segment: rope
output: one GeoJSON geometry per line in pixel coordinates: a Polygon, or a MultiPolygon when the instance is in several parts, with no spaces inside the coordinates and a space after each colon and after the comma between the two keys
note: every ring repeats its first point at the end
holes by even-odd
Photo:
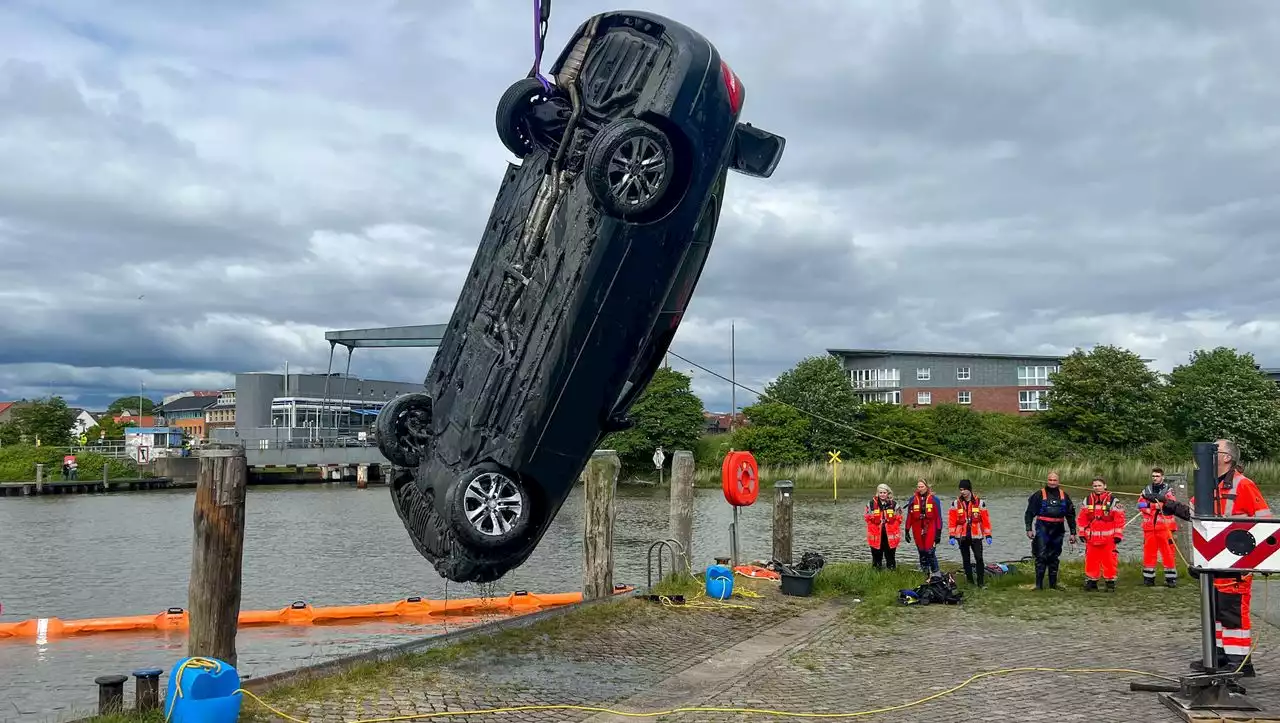
{"type": "Polygon", "coordinates": [[[534,26],[534,61],[530,76],[538,79],[542,85],[545,92],[550,89],[550,84],[547,78],[541,73],[540,69],[546,34],[548,29],[551,4],[551,0],[534,0],[533,4],[534,26]]]}
{"type": "MultiPolygon", "coordinates": [[[[700,370],[764,399],[777,403],[822,422],[836,426],[866,437],[961,467],[965,467],[1043,485],[1042,481],[1027,476],[983,466],[973,462],[952,458],[905,444],[868,432],[850,424],[829,418],[773,397],[714,371],[674,352],[666,352],[700,370]]],[[[1060,483],[1060,487],[1092,492],[1091,488],[1060,483]]],[[[1116,491],[1111,494],[1121,494],[1140,498],[1140,493],[1120,492],[1116,491]]]]}

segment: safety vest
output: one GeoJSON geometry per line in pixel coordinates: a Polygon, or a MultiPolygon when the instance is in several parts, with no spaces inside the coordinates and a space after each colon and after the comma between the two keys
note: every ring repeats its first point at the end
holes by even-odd
{"type": "Polygon", "coordinates": [[[1117,505],[1115,500],[1109,492],[1089,493],[1077,516],[1077,527],[1081,535],[1086,537],[1088,544],[1097,545],[1112,544],[1115,537],[1122,537],[1125,520],[1124,512],[1117,505]]]}
{"type": "Polygon", "coordinates": [[[909,508],[907,522],[918,548],[923,549],[931,549],[937,542],[937,537],[941,527],[941,512],[935,503],[937,498],[931,493],[922,499],[918,493],[912,495],[912,502],[909,508]]]}
{"type": "MultiPolygon", "coordinates": [[[[1142,517],[1142,530],[1146,535],[1157,530],[1171,533],[1177,531],[1177,522],[1174,516],[1163,512],[1162,505],[1152,503],[1145,499],[1140,499],[1137,506],[1142,517]]],[[[1172,490],[1166,485],[1162,485],[1162,489],[1157,491],[1149,484],[1143,493],[1152,492],[1164,499],[1171,500],[1176,499],[1172,490]]]]}
{"type": "Polygon", "coordinates": [[[881,540],[882,528],[886,535],[889,547],[894,550],[899,546],[901,537],[902,516],[891,501],[886,507],[882,507],[878,498],[873,498],[867,506],[865,512],[865,518],[867,525],[867,544],[874,549],[879,549],[881,540]]]}
{"type": "Polygon", "coordinates": [[[1042,521],[1053,523],[1064,522],[1067,515],[1067,493],[1059,487],[1059,497],[1055,499],[1050,499],[1047,493],[1047,488],[1041,488],[1041,501],[1038,510],[1037,518],[1042,521]]]}
{"type": "Polygon", "coordinates": [[[975,496],[967,502],[957,497],[949,512],[949,533],[951,537],[962,538],[968,537],[981,538],[991,536],[991,528],[988,511],[985,502],[975,496]]]}

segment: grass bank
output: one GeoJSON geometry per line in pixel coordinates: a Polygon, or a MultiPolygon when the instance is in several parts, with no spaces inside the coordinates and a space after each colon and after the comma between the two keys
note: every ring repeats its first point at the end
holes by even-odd
{"type": "MultiPolygon", "coordinates": [[[[1063,561],[1059,573],[1059,590],[1034,590],[1034,561],[1011,563],[1016,572],[998,576],[988,575],[986,589],[968,585],[958,564],[942,563],[942,569],[953,573],[964,596],[962,607],[992,615],[1024,620],[1045,620],[1090,611],[1108,615],[1121,615],[1149,611],[1153,604],[1170,615],[1194,614],[1199,604],[1199,587],[1180,564],[1180,586],[1171,590],[1162,586],[1147,588],[1142,586],[1141,564],[1122,562],[1118,569],[1117,592],[1084,592],[1083,561],[1063,561]]],[[[864,563],[835,563],[824,568],[815,581],[814,594],[821,597],[842,597],[860,600],[850,611],[850,617],[857,622],[890,625],[911,619],[918,607],[899,604],[899,590],[916,588],[925,576],[915,568],[899,566],[895,571],[878,571],[864,563]]]]}
{"type": "MultiPolygon", "coordinates": [[[[913,491],[917,479],[923,477],[937,488],[952,488],[958,479],[969,478],[978,489],[1007,488],[1032,488],[1042,483],[1050,471],[1057,471],[1063,484],[1087,487],[1095,475],[1102,475],[1112,489],[1138,490],[1149,481],[1151,465],[1137,460],[1118,462],[1069,461],[1054,465],[1004,464],[984,469],[962,466],[937,460],[924,463],[901,463],[851,462],[839,465],[837,477],[841,489],[869,490],[881,483],[887,483],[900,498],[913,491]]],[[[832,468],[828,465],[814,463],[805,465],[761,468],[760,476],[766,487],[776,480],[791,479],[798,489],[831,489],[833,482],[832,468]]],[[[1247,466],[1246,473],[1262,487],[1280,488],[1280,462],[1255,462],[1247,466]]],[[[720,487],[720,470],[718,466],[703,466],[696,471],[697,487],[720,487]]],[[[1166,474],[1184,473],[1190,482],[1193,471],[1190,461],[1161,464],[1166,474]]]]}
{"type": "MultiPolygon", "coordinates": [[[[36,476],[36,464],[44,464],[45,479],[51,481],[61,480],[61,468],[63,456],[68,453],[69,449],[46,446],[37,447],[29,445],[7,445],[0,448],[0,482],[34,481],[36,476]]],[[[78,452],[76,458],[78,469],[78,479],[84,481],[96,481],[102,479],[103,466],[108,465],[110,479],[136,479],[141,476],[135,463],[131,460],[119,459],[92,453],[78,452]]]]}

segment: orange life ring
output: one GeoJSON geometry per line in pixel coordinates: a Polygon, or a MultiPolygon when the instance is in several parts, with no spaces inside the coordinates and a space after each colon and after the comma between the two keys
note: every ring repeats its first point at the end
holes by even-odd
{"type": "Polygon", "coordinates": [[[753,455],[746,451],[734,451],[727,454],[722,464],[722,490],[727,501],[735,507],[751,506],[757,499],[759,491],[758,467],[753,455]]]}

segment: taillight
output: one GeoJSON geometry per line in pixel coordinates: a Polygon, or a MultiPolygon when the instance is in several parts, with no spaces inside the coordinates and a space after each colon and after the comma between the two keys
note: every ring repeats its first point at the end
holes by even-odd
{"type": "Polygon", "coordinates": [[[722,60],[721,67],[723,80],[728,94],[731,112],[736,115],[741,108],[743,102],[745,90],[742,86],[738,77],[726,63],[722,60]]]}

